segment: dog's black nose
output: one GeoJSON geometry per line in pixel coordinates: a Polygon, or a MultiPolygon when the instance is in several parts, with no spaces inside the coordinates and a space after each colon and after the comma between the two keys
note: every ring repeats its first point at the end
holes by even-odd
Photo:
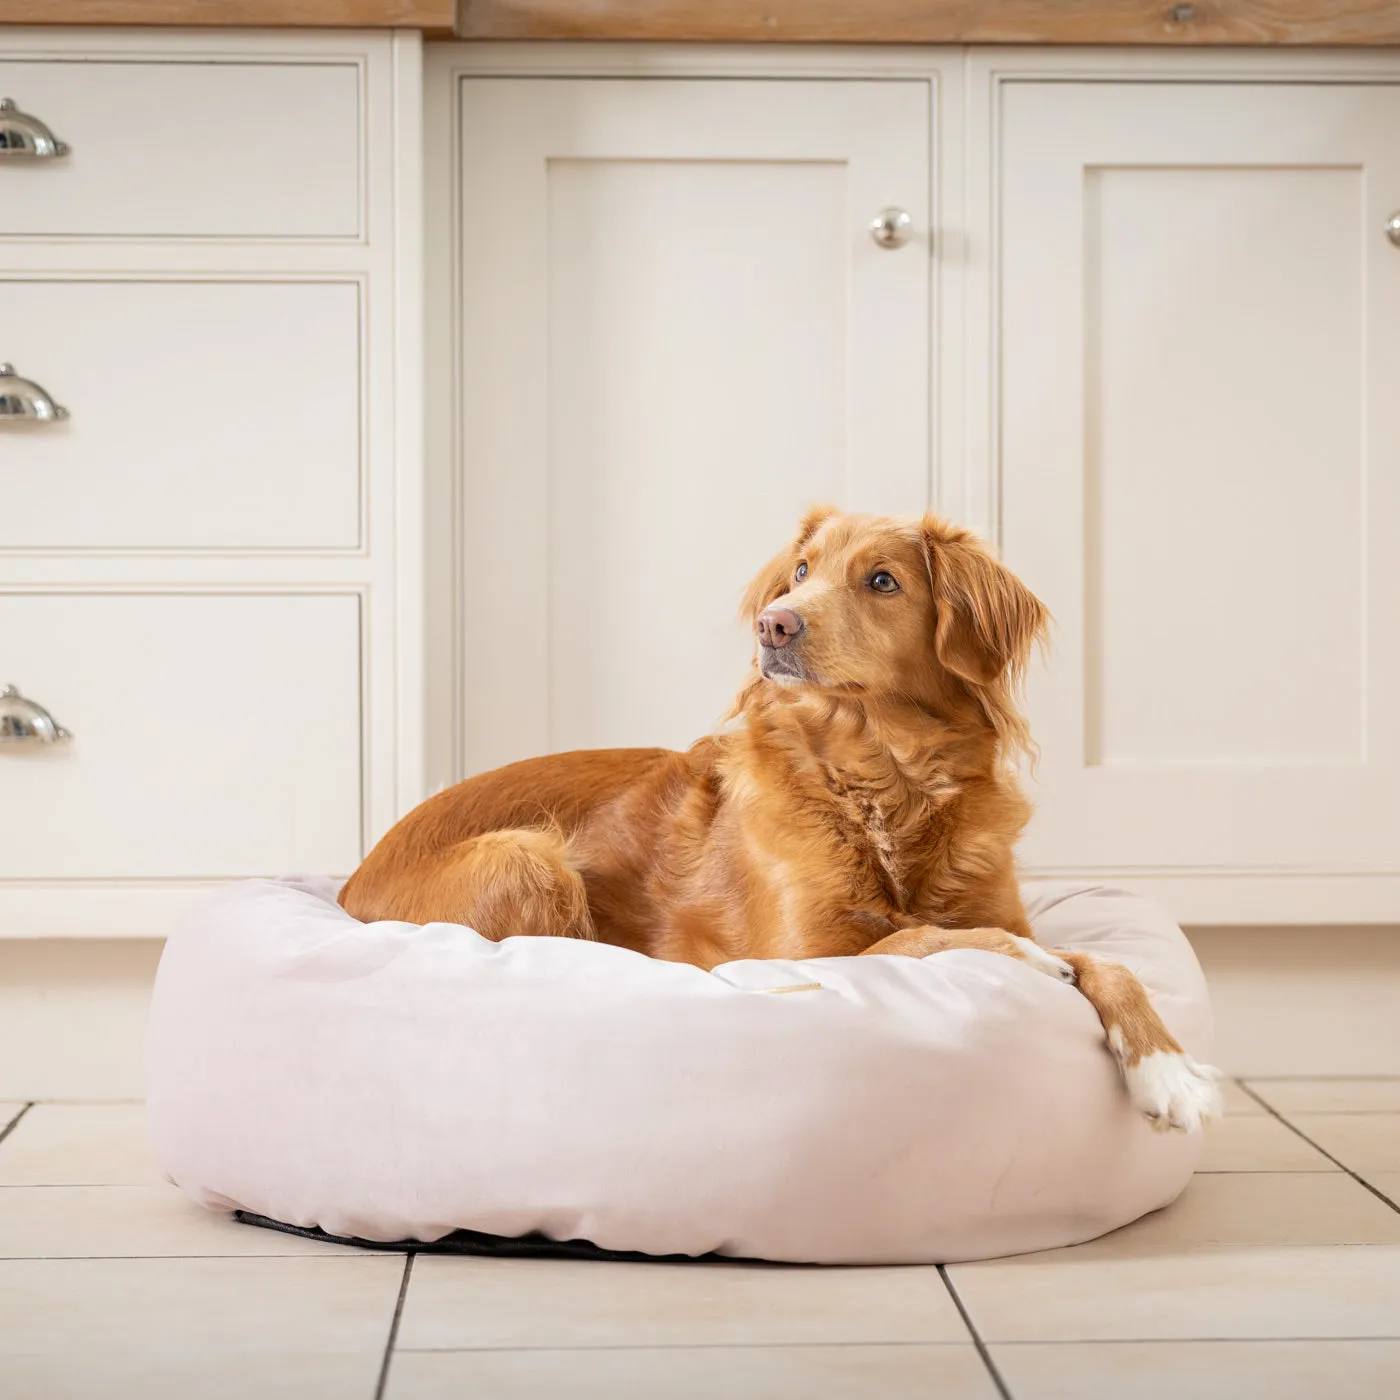
{"type": "Polygon", "coordinates": [[[764,647],[780,648],[785,646],[796,638],[804,628],[803,618],[790,608],[770,608],[761,613],[757,621],[757,630],[760,643],[764,647]]]}

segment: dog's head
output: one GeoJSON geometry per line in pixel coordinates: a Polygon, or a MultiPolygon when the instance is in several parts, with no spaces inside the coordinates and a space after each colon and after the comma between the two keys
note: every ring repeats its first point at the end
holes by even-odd
{"type": "Polygon", "coordinates": [[[1049,615],[1043,605],[975,536],[930,514],[918,519],[847,515],[824,506],[808,513],[793,541],[760,572],[746,592],[742,610],[756,630],[759,672],[769,683],[864,695],[871,702],[902,700],[940,715],[971,699],[996,720],[1011,700],[1035,644],[1044,637],[1049,615]]]}

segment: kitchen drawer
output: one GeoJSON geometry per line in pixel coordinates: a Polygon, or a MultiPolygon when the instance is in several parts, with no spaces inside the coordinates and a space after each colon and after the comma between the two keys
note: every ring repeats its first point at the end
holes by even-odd
{"type": "Polygon", "coordinates": [[[0,425],[0,549],[100,549],[355,548],[360,538],[360,288],[353,282],[59,281],[0,279],[0,359],[43,387],[71,415],[65,421],[0,425]]]}
{"type": "Polygon", "coordinates": [[[0,880],[235,877],[291,871],[336,873],[352,870],[361,855],[360,600],[345,594],[10,593],[0,593],[0,672],[29,698],[47,707],[74,737],[40,750],[0,748],[0,880]]]}
{"type": "Polygon", "coordinates": [[[0,96],[9,96],[23,112],[44,122],[72,151],[58,159],[0,160],[0,236],[304,238],[360,235],[360,69],[356,63],[130,62],[74,59],[0,61],[0,96]]]}

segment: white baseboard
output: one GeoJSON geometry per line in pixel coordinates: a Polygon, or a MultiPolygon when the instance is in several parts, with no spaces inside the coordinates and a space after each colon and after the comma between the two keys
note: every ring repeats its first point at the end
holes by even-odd
{"type": "Polygon", "coordinates": [[[127,940],[164,939],[191,911],[233,882],[232,878],[215,879],[100,879],[73,881],[25,880],[0,880],[0,937],[7,939],[110,939],[127,940]]]}
{"type": "Polygon", "coordinates": [[[1283,871],[1142,871],[1107,869],[1081,870],[1026,870],[1024,881],[1078,879],[1121,887],[1156,900],[1182,925],[1277,926],[1394,925],[1400,918],[1400,873],[1347,873],[1297,870],[1283,871]]]}
{"type": "Polygon", "coordinates": [[[153,979],[162,944],[159,940],[0,940],[0,1100],[64,1099],[111,1100],[143,1098],[145,1079],[145,1028],[153,979]]]}
{"type": "Polygon", "coordinates": [[[1212,992],[1217,1036],[1216,1063],[1228,1073],[1247,1076],[1334,1075],[1400,1075],[1400,944],[1400,927],[1251,927],[1187,928],[1202,963],[1212,992]]]}

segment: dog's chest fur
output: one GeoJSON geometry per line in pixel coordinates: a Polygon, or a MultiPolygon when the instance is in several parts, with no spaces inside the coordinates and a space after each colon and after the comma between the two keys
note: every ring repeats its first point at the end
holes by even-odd
{"type": "Polygon", "coordinates": [[[945,777],[930,785],[915,786],[891,758],[884,763],[851,768],[824,762],[819,765],[821,787],[829,805],[833,836],[867,869],[888,902],[898,911],[908,912],[921,882],[922,875],[941,840],[941,813],[957,794],[957,783],[945,777]]]}
{"type": "Polygon", "coordinates": [[[938,911],[937,874],[956,835],[958,798],[963,784],[936,725],[925,723],[907,733],[878,729],[855,707],[779,704],[754,706],[743,729],[732,737],[721,765],[725,790],[754,849],[765,853],[751,875],[763,881],[784,929],[806,924],[797,911],[805,909],[845,909],[925,918],[938,911]]]}
{"type": "Polygon", "coordinates": [[[835,827],[842,841],[861,854],[896,907],[903,908],[909,855],[895,836],[903,824],[896,804],[889,801],[889,796],[861,775],[850,774],[825,763],[822,767],[823,787],[830,798],[835,827]]]}

